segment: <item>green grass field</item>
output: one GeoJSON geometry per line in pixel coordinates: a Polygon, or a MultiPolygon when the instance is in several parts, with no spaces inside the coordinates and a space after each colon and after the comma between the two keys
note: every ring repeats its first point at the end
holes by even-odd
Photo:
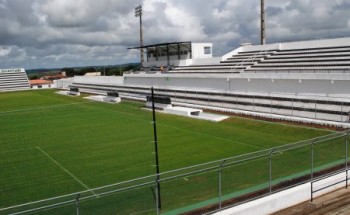
{"type": "MultiPolygon", "coordinates": [[[[150,111],[142,109],[142,103],[130,102],[126,101],[116,105],[91,102],[81,97],[68,97],[55,94],[53,90],[0,93],[0,208],[71,193],[153,174],[155,173],[152,116],[150,111]]],[[[182,117],[157,113],[157,123],[159,147],[160,171],[162,172],[242,154],[248,153],[328,134],[330,131],[253,120],[234,117],[219,123],[198,120],[182,117]]]]}

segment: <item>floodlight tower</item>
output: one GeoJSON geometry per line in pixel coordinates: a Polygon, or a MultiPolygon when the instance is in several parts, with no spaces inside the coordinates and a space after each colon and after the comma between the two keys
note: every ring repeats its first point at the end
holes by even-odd
{"type": "Polygon", "coordinates": [[[142,20],[142,5],[140,4],[139,6],[135,7],[135,17],[139,17],[140,23],[140,48],[141,46],[140,51],[141,63],[141,67],[143,62],[144,62],[143,50],[142,46],[143,48],[143,37],[142,20]]]}
{"type": "Polygon", "coordinates": [[[261,0],[261,45],[264,45],[266,41],[265,28],[265,5],[264,0],[261,0]]]}

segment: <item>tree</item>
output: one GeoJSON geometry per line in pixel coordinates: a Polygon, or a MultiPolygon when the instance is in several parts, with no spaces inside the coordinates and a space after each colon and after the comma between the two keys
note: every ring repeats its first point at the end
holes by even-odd
{"type": "Polygon", "coordinates": [[[69,77],[73,77],[75,74],[75,70],[72,68],[64,68],[60,70],[66,72],[66,76],[69,77]]]}

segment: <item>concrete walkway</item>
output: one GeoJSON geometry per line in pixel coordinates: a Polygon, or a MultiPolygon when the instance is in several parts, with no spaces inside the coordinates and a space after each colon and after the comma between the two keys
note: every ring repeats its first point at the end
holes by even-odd
{"type": "Polygon", "coordinates": [[[275,215],[330,215],[350,215],[350,187],[347,189],[343,188],[338,190],[334,192],[329,193],[315,199],[312,203],[308,201],[272,214],[275,215]]]}

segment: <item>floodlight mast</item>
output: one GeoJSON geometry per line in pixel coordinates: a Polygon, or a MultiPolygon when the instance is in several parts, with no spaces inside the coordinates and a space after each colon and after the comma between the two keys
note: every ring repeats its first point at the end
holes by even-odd
{"type": "Polygon", "coordinates": [[[135,7],[135,17],[139,17],[140,25],[140,52],[141,66],[144,61],[143,48],[142,49],[143,45],[143,37],[142,20],[142,5],[140,4],[139,6],[135,7]]]}
{"type": "Polygon", "coordinates": [[[264,0],[261,0],[261,45],[264,45],[266,42],[265,27],[265,4],[264,0]]]}

